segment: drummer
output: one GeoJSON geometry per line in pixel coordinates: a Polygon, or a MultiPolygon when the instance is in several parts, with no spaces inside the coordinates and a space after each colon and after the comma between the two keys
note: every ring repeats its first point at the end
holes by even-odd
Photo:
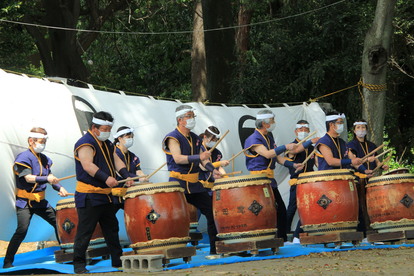
{"type": "MultiPolygon", "coordinates": [[[[205,151],[210,150],[216,143],[220,137],[220,132],[217,127],[213,126],[209,126],[203,133],[199,135],[202,140],[202,150],[205,151]]],[[[211,152],[210,161],[216,169],[218,169],[221,174],[225,174],[226,173],[223,167],[229,165],[229,161],[225,160],[221,160],[222,158],[222,153],[216,148],[211,152]]],[[[214,186],[214,180],[213,173],[206,169],[200,164],[199,180],[205,188],[210,189],[214,186]]],[[[211,193],[211,190],[208,192],[211,193]]]]}
{"type": "Polygon", "coordinates": [[[282,198],[278,190],[276,181],[274,178],[274,171],[276,162],[287,167],[301,170],[303,166],[283,158],[281,154],[288,150],[292,153],[295,154],[304,149],[303,145],[298,146],[294,143],[292,143],[276,147],[272,132],[275,127],[275,115],[269,110],[262,110],[257,113],[255,125],[256,127],[254,133],[247,138],[244,145],[246,158],[246,166],[251,174],[258,174],[265,173],[271,182],[273,192],[277,206],[277,219],[278,237],[287,241],[287,223],[286,208],[282,198]]]}
{"type": "MultiPolygon", "coordinates": [[[[315,159],[316,158],[312,157],[305,163],[303,170],[297,170],[289,166],[290,180],[289,182],[290,186],[290,191],[289,202],[287,210],[287,225],[289,231],[295,214],[297,209],[296,198],[296,182],[299,175],[304,172],[309,172],[314,171],[315,159]]],[[[309,155],[313,153],[314,147],[311,145],[316,143],[319,139],[319,137],[303,142],[304,151],[294,154],[289,153],[286,159],[295,163],[300,164],[307,159],[309,155]]],[[[296,144],[305,139],[309,134],[310,130],[308,121],[304,120],[300,120],[296,123],[295,132],[296,138],[292,143],[296,144]]],[[[301,225],[300,220],[299,220],[293,235],[293,244],[300,243],[299,234],[304,231],[300,227],[301,225]]]]}
{"type": "MultiPolygon", "coordinates": [[[[114,145],[108,140],[114,119],[110,113],[102,111],[93,114],[92,122],[90,128],[86,134],[77,141],[74,148],[77,182],[75,197],[75,203],[79,221],[74,243],[73,264],[75,274],[81,274],[90,272],[86,269],[86,253],[90,240],[98,222],[102,229],[106,243],[109,249],[111,257],[111,263],[113,267],[121,267],[122,248],[120,244],[118,233],[119,230],[118,221],[115,214],[115,209],[112,203],[111,189],[119,184],[116,178],[116,170],[125,179],[129,178],[129,173],[125,165],[115,152],[114,145]]],[[[127,186],[133,184],[133,181],[127,181],[127,186]]]]}
{"type": "Polygon", "coordinates": [[[208,233],[210,241],[210,254],[216,254],[215,244],[217,232],[214,221],[212,209],[212,200],[208,192],[199,181],[200,164],[210,172],[212,172],[215,179],[220,178],[220,173],[210,161],[211,153],[208,151],[203,151],[201,148],[202,141],[198,136],[191,131],[196,125],[194,110],[190,105],[182,105],[176,108],[175,114],[177,125],[176,129],[166,135],[163,141],[163,149],[166,154],[168,170],[170,171],[170,176],[169,181],[178,181],[185,191],[185,195],[187,202],[193,205],[201,211],[206,217],[207,221],[208,233]]]}
{"type": "Polygon", "coordinates": [[[38,215],[50,224],[54,228],[57,240],[59,241],[56,224],[56,213],[45,198],[45,190],[50,183],[54,190],[58,191],[58,194],[63,197],[68,195],[67,191],[59,183],[59,179],[54,176],[51,171],[51,167],[53,163],[51,159],[42,153],[45,148],[48,137],[45,129],[40,127],[36,127],[31,129],[28,135],[28,141],[29,149],[17,155],[13,168],[16,178],[16,186],[17,188],[16,201],[17,228],[9,243],[4,260],[3,268],[8,268],[13,267],[14,257],[21,243],[26,236],[31,219],[34,214],[38,215]]]}
{"type": "MultiPolygon", "coordinates": [[[[361,158],[365,156],[372,151],[378,147],[366,138],[367,132],[367,123],[363,118],[354,122],[353,127],[353,138],[349,143],[348,141],[347,147],[354,150],[357,157],[361,158]]],[[[363,164],[368,170],[372,170],[379,166],[381,162],[376,158],[374,153],[374,156],[368,157],[367,161],[363,164]]],[[[388,170],[388,165],[383,165],[381,169],[388,170]]]]}
{"type": "Polygon", "coordinates": [[[345,115],[336,112],[332,112],[327,114],[326,119],[326,123],[327,133],[321,138],[319,140],[316,147],[319,152],[318,154],[317,152],[318,170],[344,169],[353,167],[362,173],[370,174],[371,172],[366,169],[362,164],[361,159],[357,157],[353,158],[348,158],[346,144],[344,140],[339,137],[344,129],[344,123],[345,115]]]}
{"type": "MultiPolygon", "coordinates": [[[[133,145],[134,141],[134,129],[126,126],[120,126],[114,136],[114,143],[116,146],[116,153],[120,159],[124,162],[129,173],[129,177],[144,176],[141,166],[140,158],[128,149],[133,145]]],[[[117,212],[120,208],[124,209],[124,201],[123,197],[126,193],[127,188],[122,183],[112,189],[112,194],[114,197],[113,204],[114,202],[117,212]]],[[[148,182],[148,179],[144,178],[140,178],[140,182],[148,182]]]]}

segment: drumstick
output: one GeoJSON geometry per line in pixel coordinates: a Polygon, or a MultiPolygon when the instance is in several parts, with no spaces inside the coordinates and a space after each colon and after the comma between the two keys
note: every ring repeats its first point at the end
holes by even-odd
{"type": "Polygon", "coordinates": [[[392,155],[390,155],[377,165],[377,167],[371,172],[373,173],[380,169],[383,165],[391,159],[392,155]]]}
{"type": "MultiPolygon", "coordinates": [[[[306,158],[306,159],[300,164],[305,165],[316,151],[316,147],[306,158]]],[[[295,173],[299,172],[297,171],[299,170],[295,170],[295,173]]]]}
{"type": "Polygon", "coordinates": [[[400,157],[398,161],[398,163],[401,163],[402,159],[402,158],[404,155],[406,151],[407,147],[405,147],[403,152],[400,157]]]}
{"type": "Polygon", "coordinates": [[[378,158],[382,156],[391,151],[393,150],[391,149],[389,149],[380,154],[374,157],[377,158],[378,158]]]}
{"type": "Polygon", "coordinates": [[[221,175],[223,177],[224,176],[228,176],[237,174],[241,174],[243,172],[241,171],[234,171],[236,172],[232,172],[221,175]]]}
{"type": "Polygon", "coordinates": [[[383,144],[379,146],[375,149],[369,153],[365,156],[360,159],[364,162],[362,163],[365,163],[365,159],[372,155],[380,149],[384,147],[386,145],[384,144],[383,144]]]}
{"type": "Polygon", "coordinates": [[[229,132],[229,130],[227,130],[225,134],[217,141],[213,147],[209,149],[209,152],[212,152],[224,138],[229,132]]]}
{"type": "Polygon", "coordinates": [[[164,167],[167,163],[166,161],[165,163],[160,166],[160,167],[150,174],[147,178],[149,179],[150,178],[156,173],[164,167]]]}
{"type": "Polygon", "coordinates": [[[67,193],[68,196],[74,196],[76,194],[72,193],[67,193]]]}
{"type": "Polygon", "coordinates": [[[140,178],[144,178],[149,176],[147,175],[141,175],[143,176],[138,176],[122,180],[118,181],[119,184],[121,184],[131,180],[138,180],[140,178]]]}
{"type": "Polygon", "coordinates": [[[231,162],[242,153],[243,153],[248,149],[243,149],[243,150],[239,152],[235,155],[231,157],[228,161],[231,162]]]}
{"type": "Polygon", "coordinates": [[[76,177],[76,173],[75,175],[72,175],[64,177],[57,179],[60,181],[68,179],[75,177],[76,177]]]}
{"type": "MultiPolygon", "coordinates": [[[[302,140],[297,143],[297,147],[298,146],[305,142],[311,137],[317,133],[317,131],[314,131],[311,133],[306,137],[302,140]]],[[[284,153],[286,154],[290,151],[288,150],[284,153]]]]}

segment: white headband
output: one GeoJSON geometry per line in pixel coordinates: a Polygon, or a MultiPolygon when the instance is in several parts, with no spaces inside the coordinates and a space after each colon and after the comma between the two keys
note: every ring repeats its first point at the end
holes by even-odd
{"type": "Polygon", "coordinates": [[[187,108],[185,109],[181,109],[183,110],[176,111],[175,116],[176,114],[176,118],[180,117],[182,115],[186,114],[188,112],[193,112],[196,110],[192,108],[187,108]]]}
{"type": "Polygon", "coordinates": [[[296,129],[300,128],[305,127],[309,128],[309,124],[296,124],[296,129]]]}
{"type": "Polygon", "coordinates": [[[266,113],[264,114],[257,114],[256,117],[257,121],[259,119],[264,120],[262,119],[267,119],[274,118],[274,114],[272,113],[266,113]]]}
{"type": "Polygon", "coordinates": [[[41,133],[31,132],[29,132],[29,136],[27,137],[32,138],[36,138],[43,139],[41,138],[47,139],[48,137],[48,136],[41,133]]]}
{"type": "Polygon", "coordinates": [[[104,126],[113,126],[113,122],[108,121],[106,120],[102,120],[98,118],[93,117],[92,119],[92,123],[104,126]]]}
{"type": "Polygon", "coordinates": [[[353,126],[354,124],[354,126],[359,125],[367,125],[367,122],[354,122],[353,126]]]}
{"type": "Polygon", "coordinates": [[[114,138],[117,138],[125,134],[129,133],[133,133],[134,131],[134,129],[132,128],[126,128],[128,129],[124,129],[117,132],[114,136],[114,138]]]}
{"type": "Polygon", "coordinates": [[[336,120],[340,118],[345,119],[345,114],[343,113],[339,115],[330,115],[326,116],[326,121],[332,121],[336,120]]]}
{"type": "Polygon", "coordinates": [[[215,138],[220,138],[220,134],[215,133],[208,128],[207,127],[207,131],[213,135],[217,137],[215,138]]]}

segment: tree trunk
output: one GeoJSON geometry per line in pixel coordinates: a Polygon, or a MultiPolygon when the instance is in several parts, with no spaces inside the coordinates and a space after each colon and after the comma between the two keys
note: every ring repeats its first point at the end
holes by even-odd
{"type": "MultiPolygon", "coordinates": [[[[208,99],[212,101],[225,103],[229,101],[232,77],[232,67],[235,60],[234,47],[235,44],[234,39],[234,29],[228,29],[224,30],[220,30],[208,31],[204,33],[205,39],[207,74],[207,91],[208,99]]],[[[204,29],[207,30],[232,26],[232,9],[230,0],[202,0],[203,17],[204,29]]]]}
{"type": "MultiPolygon", "coordinates": [[[[32,26],[26,26],[27,31],[33,38],[38,49],[46,76],[55,76],[84,81],[88,80],[89,74],[81,56],[88,49],[91,44],[97,37],[99,33],[90,33],[86,32],[81,34],[78,39],[76,31],[72,31],[52,29],[45,30],[32,26]]],[[[99,0],[89,0],[85,1],[75,0],[41,0],[41,5],[39,5],[39,10],[44,10],[40,18],[35,19],[30,14],[26,14],[24,18],[25,22],[32,23],[36,23],[40,22],[45,25],[75,29],[77,25],[82,7],[81,4],[88,10],[89,22],[88,29],[93,30],[99,30],[107,19],[111,17],[116,12],[127,7],[127,1],[121,0],[115,0],[109,1],[106,7],[99,9],[99,0]]]]}
{"type": "Polygon", "coordinates": [[[203,17],[201,0],[196,0],[195,4],[195,8],[193,24],[193,36],[191,58],[192,65],[191,72],[192,87],[193,101],[200,102],[204,102],[207,98],[207,78],[206,57],[204,37],[203,17]]]}
{"type": "Polygon", "coordinates": [[[387,62],[390,55],[390,47],[393,31],[392,22],[395,8],[396,0],[378,0],[373,23],[371,27],[368,31],[365,38],[363,55],[362,60],[362,80],[364,84],[363,92],[365,105],[363,102],[362,112],[363,118],[367,120],[372,131],[369,131],[369,137],[375,144],[382,144],[383,140],[383,135],[385,111],[386,87],[387,62]]]}
{"type": "MultiPolygon", "coordinates": [[[[244,69],[246,65],[246,55],[249,48],[250,27],[246,25],[250,24],[253,10],[247,9],[245,4],[241,3],[239,8],[238,17],[238,25],[243,27],[239,27],[236,32],[236,46],[238,62],[238,78],[243,81],[244,75],[244,69]]],[[[244,92],[243,86],[239,86],[239,93],[243,94],[244,92]]]]}

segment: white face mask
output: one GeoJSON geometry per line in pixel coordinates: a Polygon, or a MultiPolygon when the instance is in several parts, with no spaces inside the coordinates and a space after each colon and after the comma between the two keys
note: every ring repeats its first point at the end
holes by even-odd
{"type": "Polygon", "coordinates": [[[344,124],[343,124],[338,125],[337,123],[336,127],[337,126],[336,132],[339,134],[341,134],[344,130],[344,124]]]}
{"type": "Polygon", "coordinates": [[[106,141],[110,136],[110,132],[103,132],[101,131],[99,136],[97,136],[97,139],[101,141],[106,141]]]}
{"type": "Polygon", "coordinates": [[[35,143],[34,148],[33,146],[33,150],[37,153],[41,153],[45,148],[46,144],[35,143]]]}
{"type": "Polygon", "coordinates": [[[212,148],[216,143],[217,142],[211,141],[210,141],[206,143],[207,148],[212,148]]]}
{"type": "Polygon", "coordinates": [[[133,144],[134,141],[133,138],[127,138],[126,137],[125,142],[124,146],[127,148],[130,148],[133,144]]]}
{"type": "Polygon", "coordinates": [[[297,133],[297,137],[299,140],[303,140],[305,138],[309,135],[309,132],[308,132],[302,131],[304,132],[299,132],[297,133]]]}
{"type": "Polygon", "coordinates": [[[367,132],[366,130],[356,130],[355,133],[357,137],[362,138],[366,136],[367,132]]]}
{"type": "Polygon", "coordinates": [[[195,127],[196,123],[195,118],[189,118],[191,119],[187,119],[186,122],[186,128],[190,130],[191,130],[195,127]]]}
{"type": "Polygon", "coordinates": [[[269,132],[272,132],[275,128],[276,124],[274,123],[272,123],[268,129],[267,127],[267,131],[269,132]]]}

